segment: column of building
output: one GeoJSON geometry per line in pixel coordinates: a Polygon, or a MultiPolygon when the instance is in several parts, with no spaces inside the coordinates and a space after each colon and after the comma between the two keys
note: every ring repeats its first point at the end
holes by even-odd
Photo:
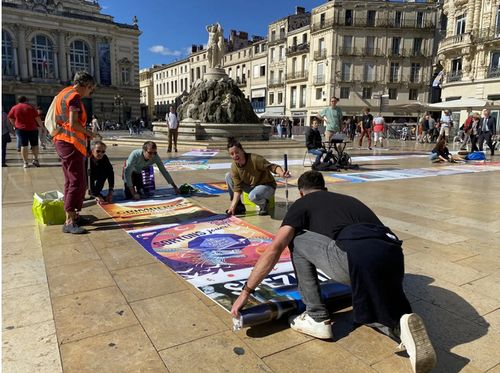
{"type": "Polygon", "coordinates": [[[26,46],[26,31],[23,27],[19,26],[18,29],[18,55],[19,65],[21,80],[27,80],[29,76],[28,73],[27,49],[26,46]]]}

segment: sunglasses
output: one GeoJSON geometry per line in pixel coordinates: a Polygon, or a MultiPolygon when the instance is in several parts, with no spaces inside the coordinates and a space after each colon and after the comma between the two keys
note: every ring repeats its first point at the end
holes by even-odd
{"type": "Polygon", "coordinates": [[[156,155],[157,153],[157,151],[145,151],[150,155],[156,155]]]}
{"type": "Polygon", "coordinates": [[[96,150],[96,153],[100,154],[104,154],[107,152],[104,150],[96,150]]]}

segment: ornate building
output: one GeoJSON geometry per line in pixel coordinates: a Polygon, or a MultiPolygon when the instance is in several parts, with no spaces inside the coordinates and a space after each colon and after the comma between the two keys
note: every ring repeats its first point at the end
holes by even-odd
{"type": "Polygon", "coordinates": [[[79,0],[2,0],[2,110],[8,110],[20,95],[26,96],[32,104],[41,106],[46,111],[54,95],[70,82],[75,72],[81,70],[86,70],[94,76],[98,84],[97,88],[93,96],[84,100],[88,113],[97,115],[102,121],[106,119],[121,122],[140,115],[139,97],[138,44],[139,31],[136,18],[133,25],[115,23],[112,16],[101,14],[101,8],[97,1],[79,0]]]}
{"type": "Polygon", "coordinates": [[[438,54],[438,59],[444,70],[444,77],[442,87],[442,101],[470,97],[484,99],[489,101],[500,100],[500,0],[444,0],[443,12],[446,22],[446,34],[439,45],[438,54]]]}

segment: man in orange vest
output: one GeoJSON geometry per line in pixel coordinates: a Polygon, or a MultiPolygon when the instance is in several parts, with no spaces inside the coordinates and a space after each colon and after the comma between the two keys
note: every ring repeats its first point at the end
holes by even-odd
{"type": "Polygon", "coordinates": [[[96,135],[92,132],[86,129],[87,115],[82,101],[82,97],[88,97],[93,93],[96,83],[91,75],[84,71],[75,73],[73,85],[63,89],[56,97],[55,116],[58,127],[58,132],[53,138],[56,151],[62,161],[62,167],[65,179],[64,196],[64,206],[66,213],[66,221],[62,228],[63,233],[80,234],[88,232],[81,225],[89,224],[88,220],[78,215],[82,208],[87,186],[85,164],[85,160],[87,156],[87,141],[96,135]]]}

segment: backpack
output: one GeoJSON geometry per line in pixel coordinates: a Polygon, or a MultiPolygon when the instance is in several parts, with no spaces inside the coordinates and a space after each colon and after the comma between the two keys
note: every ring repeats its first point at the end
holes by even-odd
{"type": "Polygon", "coordinates": [[[484,153],[480,151],[475,151],[470,153],[464,158],[467,160],[485,160],[486,158],[484,153]]]}
{"type": "Polygon", "coordinates": [[[56,98],[55,96],[46,114],[45,120],[44,124],[49,133],[52,137],[58,134],[60,127],[56,122],[55,113],[56,98]]]}

